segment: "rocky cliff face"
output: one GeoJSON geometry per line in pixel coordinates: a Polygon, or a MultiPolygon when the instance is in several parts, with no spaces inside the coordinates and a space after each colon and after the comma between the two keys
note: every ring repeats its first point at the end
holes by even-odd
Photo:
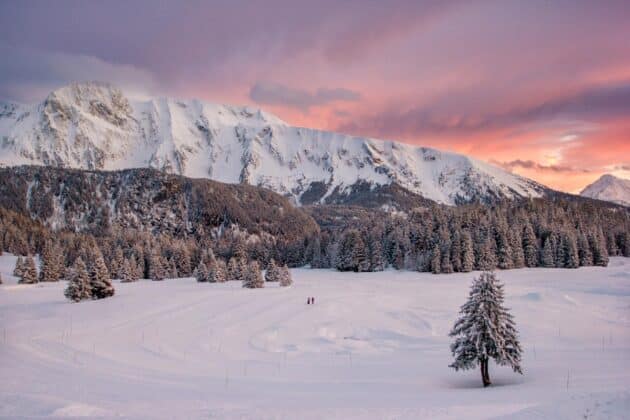
{"type": "Polygon", "coordinates": [[[0,109],[0,165],[34,164],[95,170],[114,170],[126,168],[153,168],[169,173],[230,183],[242,183],[265,187],[291,198],[298,204],[370,201],[370,192],[376,194],[385,187],[399,188],[433,201],[449,204],[543,195],[547,189],[541,185],[466,156],[398,143],[291,126],[274,116],[257,109],[161,98],[133,100],[120,90],[103,83],[72,84],[53,92],[41,104],[31,105],[4,104],[0,109]]]}

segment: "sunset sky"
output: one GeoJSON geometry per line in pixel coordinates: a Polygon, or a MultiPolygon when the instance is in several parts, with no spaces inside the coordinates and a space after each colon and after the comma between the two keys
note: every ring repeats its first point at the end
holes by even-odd
{"type": "Polygon", "coordinates": [[[417,1],[302,1],[276,0],[246,2],[232,1],[41,1],[4,1],[0,3],[0,98],[24,102],[41,101],[49,91],[70,81],[103,80],[141,94],[173,96],[262,107],[292,124],[413,143],[472,155],[565,191],[576,192],[605,172],[630,179],[630,0],[621,1],[417,1]]]}

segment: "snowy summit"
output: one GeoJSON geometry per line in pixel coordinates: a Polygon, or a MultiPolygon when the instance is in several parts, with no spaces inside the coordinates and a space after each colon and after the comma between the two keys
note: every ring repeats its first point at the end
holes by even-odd
{"type": "Polygon", "coordinates": [[[76,83],[53,91],[43,102],[34,105],[2,104],[0,110],[0,163],[8,166],[26,164],[109,170],[144,167],[150,167],[195,178],[207,178],[228,183],[244,183],[265,187],[292,198],[299,204],[338,202],[345,196],[378,186],[395,185],[439,203],[454,204],[476,200],[489,201],[498,198],[540,196],[546,188],[537,183],[467,156],[399,143],[292,126],[272,115],[258,109],[212,104],[194,100],[183,101],[166,98],[133,100],[121,90],[106,83],[76,83]]]}
{"type": "Polygon", "coordinates": [[[599,178],[599,179],[582,190],[580,195],[583,196],[608,201],[627,206],[630,206],[630,180],[619,178],[609,174],[605,174],[599,178]]]}

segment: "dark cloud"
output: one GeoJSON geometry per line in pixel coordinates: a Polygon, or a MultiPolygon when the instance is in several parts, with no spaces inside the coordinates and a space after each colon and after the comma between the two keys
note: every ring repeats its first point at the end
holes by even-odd
{"type": "Polygon", "coordinates": [[[153,75],[148,71],[128,65],[115,65],[91,56],[44,52],[10,47],[0,43],[0,97],[21,102],[27,102],[43,99],[51,90],[74,81],[95,80],[107,81],[117,86],[132,91],[151,91],[155,85],[153,75]]]}
{"type": "Polygon", "coordinates": [[[0,40],[15,46],[72,54],[93,56],[112,63],[124,63],[149,69],[164,81],[172,83],[185,77],[205,78],[210,81],[222,75],[223,67],[232,59],[239,60],[245,51],[248,65],[230,68],[229,74],[242,73],[272,57],[277,62],[304,52],[315,53],[333,61],[349,62],[382,46],[384,42],[394,39],[446,12],[456,0],[394,0],[390,2],[351,0],[340,2],[336,0],[305,1],[277,0],[254,2],[243,0],[215,0],[211,2],[196,0],[182,2],[145,0],[96,2],[80,1],[62,1],[54,2],[33,0],[27,4],[23,2],[0,2],[0,40]]]}
{"type": "Polygon", "coordinates": [[[511,171],[516,168],[530,169],[542,171],[549,171],[557,173],[577,173],[575,172],[589,173],[590,171],[586,169],[578,169],[567,166],[557,165],[544,165],[534,161],[530,160],[525,160],[517,159],[512,161],[506,162],[500,162],[493,159],[491,162],[506,169],[506,170],[511,171]]]}
{"type": "Polygon", "coordinates": [[[319,88],[313,93],[305,90],[297,89],[278,84],[272,83],[259,82],[250,88],[249,96],[252,100],[260,104],[279,105],[297,108],[305,111],[314,106],[319,106],[338,101],[358,101],[361,97],[359,93],[343,88],[319,88]]]}
{"type": "Polygon", "coordinates": [[[598,121],[610,118],[627,117],[630,113],[630,82],[618,84],[586,87],[578,92],[553,98],[525,107],[520,107],[505,111],[498,111],[479,114],[458,114],[454,103],[452,113],[432,109],[430,105],[406,110],[394,110],[391,106],[377,114],[359,116],[340,125],[338,129],[342,131],[355,132],[366,131],[378,136],[412,136],[426,134],[469,134],[489,130],[518,127],[529,124],[542,122],[558,118],[588,121],[598,121]]]}
{"type": "Polygon", "coordinates": [[[630,171],[630,164],[621,164],[619,165],[615,165],[613,169],[615,171],[630,171]]]}

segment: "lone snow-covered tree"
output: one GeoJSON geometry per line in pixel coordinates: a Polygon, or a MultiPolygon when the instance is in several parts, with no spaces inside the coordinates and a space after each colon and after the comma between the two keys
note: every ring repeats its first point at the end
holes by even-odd
{"type": "Polygon", "coordinates": [[[64,293],[65,297],[75,302],[83,300],[91,299],[91,294],[90,279],[85,264],[82,259],[78,256],[70,273],[69,281],[64,293]]]}
{"type": "Polygon", "coordinates": [[[461,308],[460,316],[449,335],[456,338],[451,345],[451,350],[455,360],[450,366],[456,370],[461,369],[465,370],[475,368],[479,363],[484,387],[491,384],[488,369],[489,360],[494,359],[497,364],[510,366],[516,372],[522,374],[521,365],[521,349],[515,324],[512,316],[503,305],[504,297],[503,285],[497,280],[495,274],[491,272],[485,272],[473,281],[468,300],[461,308]]]}
{"type": "Polygon", "coordinates": [[[35,262],[32,256],[27,256],[24,260],[20,272],[21,276],[20,277],[19,283],[24,284],[33,284],[38,282],[37,270],[36,267],[35,262]]]}
{"type": "Polygon", "coordinates": [[[101,299],[113,296],[115,291],[110,278],[108,270],[102,255],[98,249],[96,249],[90,273],[90,280],[91,294],[93,299],[101,299]]]}

